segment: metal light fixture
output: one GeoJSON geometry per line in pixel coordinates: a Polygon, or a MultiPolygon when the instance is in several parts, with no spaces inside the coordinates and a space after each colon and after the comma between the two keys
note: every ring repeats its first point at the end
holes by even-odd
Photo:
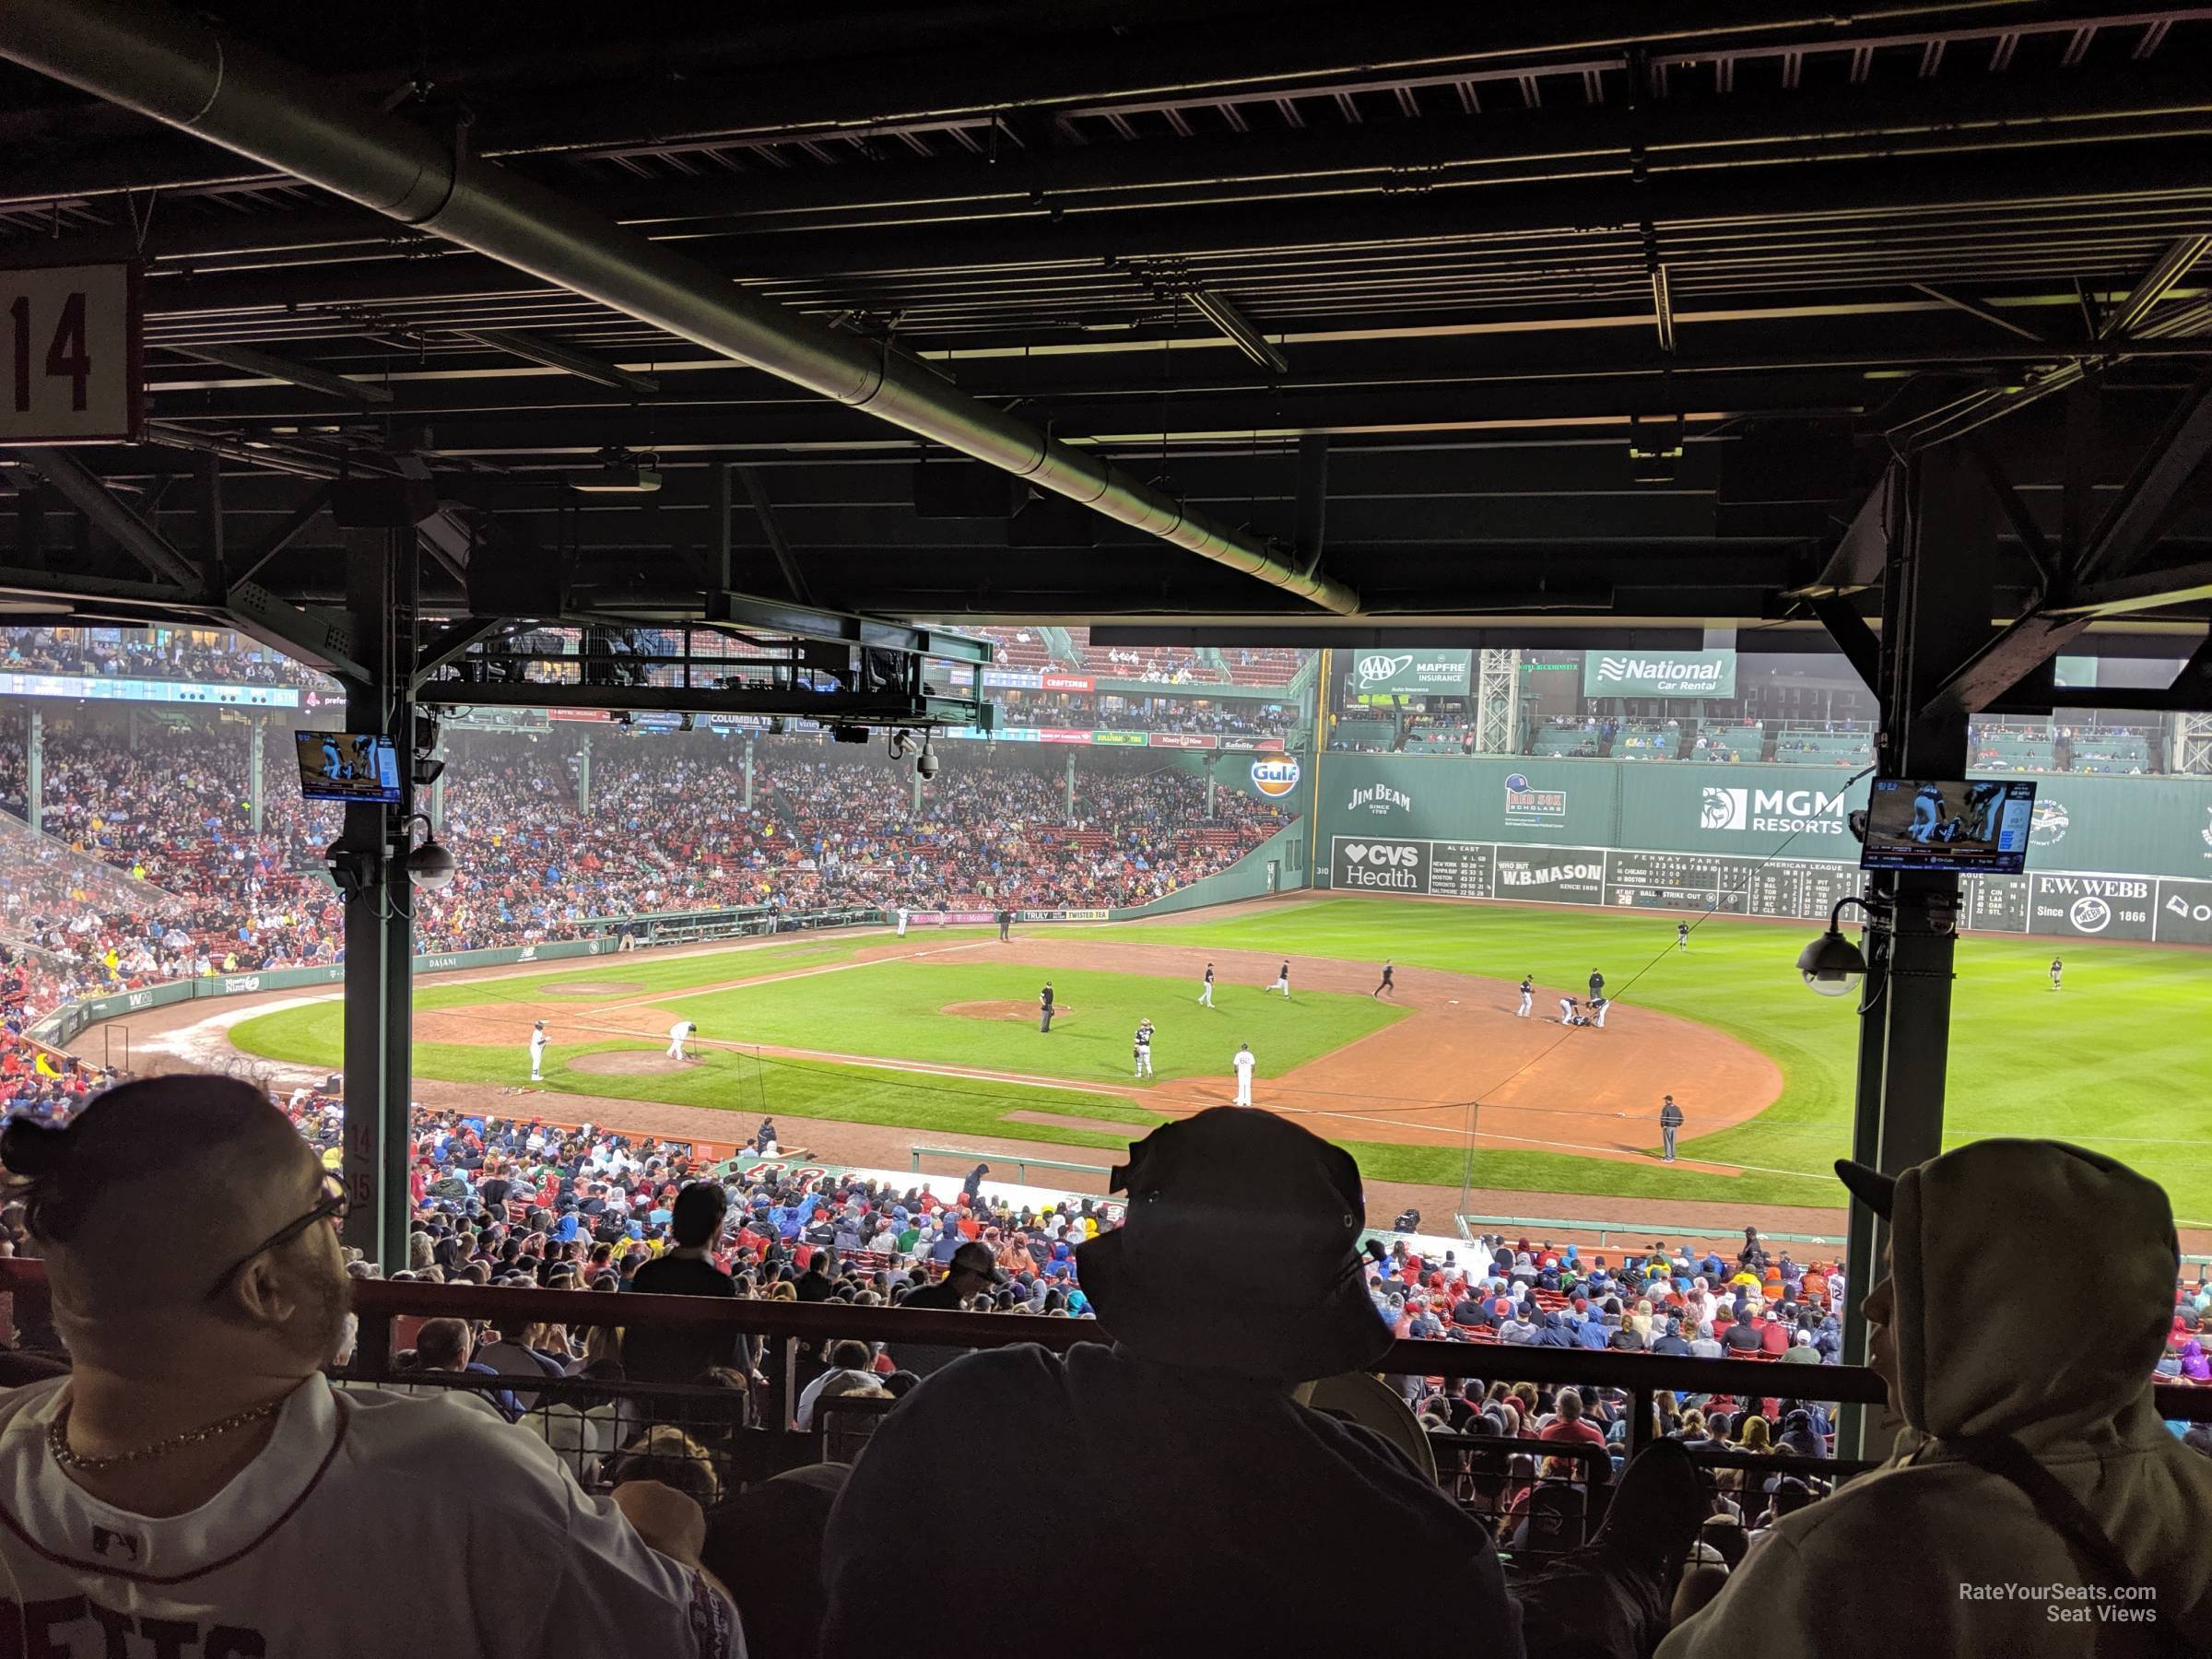
{"type": "Polygon", "coordinates": [[[1797,969],[1808,987],[1822,996],[1836,997],[1855,993],[1867,972],[1867,961],[1859,947],[1841,933],[1839,918],[1846,906],[1856,905],[1867,913],[1870,926],[1881,926],[1881,917],[1873,906],[1855,895],[1847,895],[1832,908],[1828,931],[1806,947],[1797,959],[1797,969]]]}
{"type": "Polygon", "coordinates": [[[656,455],[640,457],[619,450],[603,453],[601,466],[596,471],[569,475],[569,488],[582,493],[617,493],[636,494],[658,492],[663,483],[656,455]]]}
{"type": "Polygon", "coordinates": [[[457,864],[450,851],[438,841],[427,814],[417,813],[410,815],[403,828],[410,838],[413,823],[420,821],[426,830],[426,839],[408,852],[403,861],[414,886],[434,890],[449,885],[457,874],[457,864]]]}

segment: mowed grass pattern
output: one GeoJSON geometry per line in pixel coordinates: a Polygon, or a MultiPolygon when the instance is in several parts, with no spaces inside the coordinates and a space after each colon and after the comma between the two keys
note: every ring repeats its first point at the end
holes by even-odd
{"type": "Polygon", "coordinates": [[[904,1059],[1098,1083],[1133,1081],[1133,1036],[1141,1018],[1155,1022],[1154,1081],[1206,1075],[1229,1079],[1238,1044],[1250,1041],[1261,1077],[1278,1076],[1387,1026],[1403,1012],[1360,995],[1295,992],[1290,1000],[1247,984],[1218,983],[1212,1009],[1196,1006],[1198,984],[1133,974],[1001,965],[980,954],[880,963],[662,1003],[674,1013],[694,1020],[707,1038],[841,1053],[904,1059]],[[1049,977],[1060,1009],[1049,1034],[1039,1031],[1036,1009],[1040,987],[1049,977]],[[1011,1004],[1020,1015],[946,1014],[945,1007],[964,1003],[1011,1004]]]}
{"type": "MultiPolygon", "coordinates": [[[[1095,1082],[1128,1081],[1130,1034],[1140,1016],[1156,1020],[1159,1077],[1222,1075],[1238,1041],[1251,1041],[1266,1077],[1356,1039],[1393,1016],[1364,998],[1300,994],[1291,1004],[1225,979],[1211,1012],[1194,1007],[1194,982],[1084,971],[1051,974],[1072,1015],[1043,1038],[1031,1019],[991,1021],[937,1012],[956,1000],[1033,1004],[1041,972],[965,961],[959,952],[726,991],[707,990],[751,975],[836,967],[873,940],[800,939],[760,948],[675,959],[599,958],[556,972],[467,983],[428,982],[415,1000],[425,1010],[494,1002],[609,1000],[563,990],[576,980],[629,982],[656,1006],[677,1006],[712,1037],[893,1059],[888,1068],[770,1059],[716,1050],[687,1074],[619,1077],[566,1070],[575,1054],[653,1041],[558,1042],[548,1053],[548,1090],[911,1127],[1113,1148],[1128,1138],[1107,1131],[1005,1121],[1007,1111],[1041,1111],[1143,1128],[1158,1120],[1140,1106],[1094,1093],[899,1071],[897,1058],[1095,1082]]],[[[1626,1020],[1650,1006],[1724,1030],[1775,1058],[1786,1078],[1782,1099],[1750,1124],[1700,1135],[1698,1078],[1651,1078],[1651,1098],[1674,1091],[1689,1115],[1684,1152],[1740,1169],[1734,1176],[1537,1150],[1347,1142],[1371,1180],[1581,1194],[1831,1205],[1841,1196],[1829,1165],[1849,1149],[1857,1024],[1850,1006],[1806,993],[1791,965],[1814,926],[1706,919],[1683,954],[1673,949],[1675,916],[1317,898],[1216,920],[1114,927],[1104,935],[1181,947],[1399,964],[1401,985],[1417,994],[1423,967],[1577,990],[1599,968],[1626,1020]]],[[[1959,947],[1947,1087],[1947,1145],[1994,1135],[2053,1135],[2106,1151],[2164,1182],[2184,1222],[2212,1226],[2212,1159],[2202,1132],[2212,1093],[2212,954],[2137,947],[1971,936],[1959,947]],[[2050,992],[2046,969],[2055,947],[2068,961],[2065,990],[2050,992]]],[[[335,1001],[242,1021],[230,1034],[247,1051],[317,1066],[340,1064],[342,1015],[335,1001]]],[[[420,1074],[459,1082],[515,1083],[526,1076],[520,1030],[512,1047],[418,1044],[420,1074]]],[[[974,929],[922,935],[924,949],[985,936],[974,929]]],[[[1466,1088],[1477,1098],[1505,1081],[1470,1067],[1466,1088]]]]}
{"type": "MultiPolygon", "coordinates": [[[[1786,1077],[1782,1099],[1756,1119],[1729,1131],[1700,1135],[1697,1078],[1651,1078],[1652,1100],[1674,1091],[1688,1116],[1682,1151],[1745,1168],[1735,1178],[1551,1154],[1479,1150],[1472,1160],[1474,1183],[1560,1193],[1594,1192],[1830,1204],[1840,1195],[1829,1165],[1849,1152],[1858,1024],[1851,1005],[1809,994],[1793,970],[1796,952],[1819,928],[1712,918],[1695,926],[1688,953],[1674,949],[1676,916],[1470,904],[1417,904],[1359,899],[1323,899],[1186,924],[1146,924],[1117,932],[1162,943],[1363,960],[1395,958],[1401,985],[1417,994],[1423,966],[1579,991],[1594,968],[1603,971],[1621,1021],[1648,1006],[1722,1030],[1774,1057],[1786,1077]]],[[[2212,1155],[2204,1134],[2212,1105],[2212,954],[2183,949],[1972,935],[1958,946],[1947,1095],[1946,1146],[1996,1135],[2054,1136],[2106,1152],[2162,1181],[2184,1221],[2212,1225],[2212,1155]],[[2055,953],[2066,960],[2064,990],[2050,991],[2047,969],[2055,953]]],[[[1425,1148],[1386,1148],[1390,1158],[1362,1157],[1371,1176],[1425,1148]]],[[[1504,1081],[1471,1074],[1472,1093],[1504,1081]]]]}

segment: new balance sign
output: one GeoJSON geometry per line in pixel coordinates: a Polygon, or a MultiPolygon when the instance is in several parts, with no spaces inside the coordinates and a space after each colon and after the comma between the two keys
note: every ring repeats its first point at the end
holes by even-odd
{"type": "Polygon", "coordinates": [[[1735,696],[1735,653],[1732,651],[1719,650],[1690,653],[1640,653],[1591,651],[1584,657],[1584,695],[1610,697],[1685,697],[1726,698],[1735,696]]]}

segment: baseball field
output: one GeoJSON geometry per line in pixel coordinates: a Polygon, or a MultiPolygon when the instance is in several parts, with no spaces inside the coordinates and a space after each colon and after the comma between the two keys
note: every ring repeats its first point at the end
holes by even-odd
{"type": "MultiPolygon", "coordinates": [[[[807,1120],[1042,1144],[1115,1150],[1152,1124],[1234,1098],[1230,1057],[1246,1041],[1257,1056],[1255,1099],[1351,1148],[1371,1181],[1783,1205],[1833,1202],[1830,1160],[1848,1150],[1856,1026],[1851,1005],[1809,994],[1791,966],[1810,928],[1709,918],[1678,950],[1672,915],[1315,897],[1143,924],[1021,928],[1010,943],[976,929],[805,939],[670,958],[605,957],[571,971],[422,984],[415,1000],[417,1076],[483,1089],[487,1110],[516,1110],[496,1091],[530,1088],[525,1046],[534,1019],[546,1019],[550,1041],[535,1110],[622,1123],[621,1103],[725,1111],[734,1140],[765,1110],[800,1144],[807,1120]],[[1583,994],[1594,969],[1615,1001],[1605,1030],[1560,1025],[1559,996],[1583,994]],[[1679,1162],[1659,1162],[1656,1112],[1666,1092],[1686,1111],[1679,1162]],[[1157,1027],[1150,1078],[1133,1076],[1132,1035],[1147,1018],[1157,1027]],[[1038,1030],[1038,993],[1050,981],[1060,1010],[1048,1035],[1038,1030]],[[699,1026],[685,1060],[665,1053],[675,1022],[699,1026]],[[1395,962],[1395,999],[1371,995],[1385,957],[1395,962]],[[1213,1007],[1197,1006],[1200,975],[1210,959],[1218,974],[1213,1007]],[[1291,997],[1267,991],[1283,959],[1291,961],[1291,997]],[[1517,1015],[1524,973],[1538,987],[1530,1018],[1517,1015]]],[[[2124,1159],[2163,1181],[2190,1225],[2212,1218],[2212,1159],[2202,1130],[2212,1089],[2211,957],[2175,948],[2070,943],[2063,990],[2050,989],[2051,942],[1972,936],[1959,945],[1947,1103],[1948,1142],[2007,1134],[2063,1136],[2124,1159]]],[[[228,1032],[234,1048],[268,1059],[335,1069],[342,1054],[339,1003],[317,999],[242,1019],[228,1032]]]]}

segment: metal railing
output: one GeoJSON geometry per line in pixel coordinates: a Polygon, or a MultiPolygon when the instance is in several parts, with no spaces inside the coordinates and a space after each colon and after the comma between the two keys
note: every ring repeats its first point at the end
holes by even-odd
{"type": "MultiPolygon", "coordinates": [[[[758,1337],[780,1351],[787,1400],[796,1401],[799,1352],[843,1338],[938,1349],[982,1349],[1031,1343],[1057,1351],[1111,1336],[1107,1327],[1090,1320],[747,1300],[497,1288],[363,1279],[351,1286],[359,1331],[351,1378],[380,1382],[395,1376],[393,1326],[399,1318],[457,1317],[504,1328],[537,1324],[715,1329],[732,1335],[758,1337]]],[[[1397,1342],[1372,1368],[1377,1373],[1421,1378],[1575,1385],[1618,1392],[1630,1401],[1627,1450],[1632,1453],[1650,1438],[1655,1397],[1661,1393],[1875,1405],[1887,1400],[1882,1380],[1870,1369],[1437,1340],[1397,1342]]],[[[2160,1384],[2157,1407],[2169,1419],[2212,1422],[2212,1386],[2160,1384]]],[[[46,1279],[42,1262],[0,1259],[0,1290],[43,1302],[46,1279]]]]}
{"type": "Polygon", "coordinates": [[[1110,1167],[968,1149],[912,1146],[910,1149],[910,1172],[921,1173],[924,1158],[951,1159],[967,1166],[976,1161],[992,1161],[993,1174],[997,1175],[1002,1166],[1010,1163],[1015,1171],[1014,1181],[1016,1184],[1028,1184],[1028,1171],[1032,1169],[1085,1173],[1103,1178],[1110,1177],[1112,1171],[1110,1167]]]}
{"type": "MultiPolygon", "coordinates": [[[[1542,1237],[1553,1242],[1581,1242],[1594,1234],[1597,1248],[1611,1248],[1616,1238],[1633,1250],[1640,1240],[1666,1239],[1679,1244],[1721,1242],[1741,1237],[1734,1230],[1707,1230],[1646,1222],[1589,1221],[1461,1213],[1453,1217],[1463,1238],[1472,1241],[1480,1232],[1500,1232],[1512,1237],[1542,1237]]],[[[1840,1251],[1847,1241],[1841,1236],[1760,1230],[1761,1242],[1812,1243],[1835,1246],[1840,1251]]]]}

